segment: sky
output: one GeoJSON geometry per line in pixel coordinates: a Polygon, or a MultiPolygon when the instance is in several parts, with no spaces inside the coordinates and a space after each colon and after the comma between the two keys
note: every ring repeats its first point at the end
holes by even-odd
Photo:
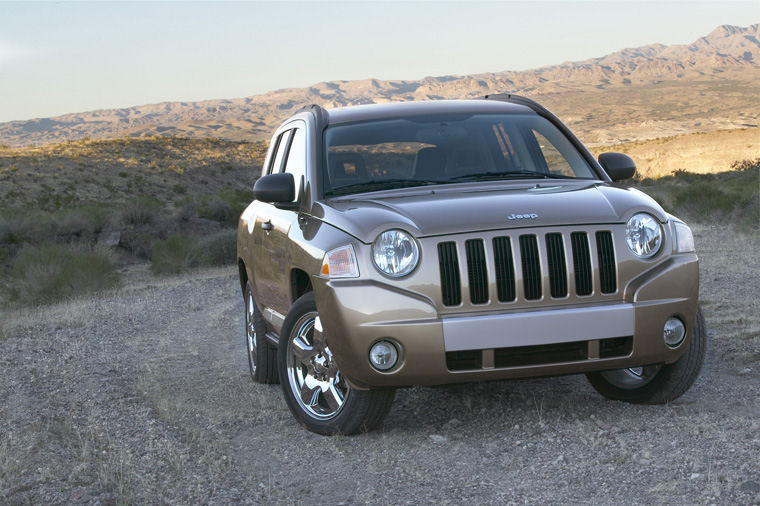
{"type": "Polygon", "coordinates": [[[599,56],[621,49],[653,43],[688,44],[722,24],[746,26],[760,22],[760,0],[743,1],[469,2],[87,2],[0,2],[0,122],[53,116],[96,109],[124,107],[160,102],[244,97],[276,89],[307,86],[322,81],[372,78],[413,80],[428,76],[519,70],[599,56]]]}

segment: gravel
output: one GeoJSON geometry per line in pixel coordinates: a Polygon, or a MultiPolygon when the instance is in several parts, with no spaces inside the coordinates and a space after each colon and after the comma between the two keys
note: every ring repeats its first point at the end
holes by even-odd
{"type": "Polygon", "coordinates": [[[131,271],[127,286],[97,298],[26,310],[3,310],[0,340],[0,503],[297,503],[318,504],[391,503],[639,503],[760,503],[760,263],[758,235],[743,236],[722,228],[700,226],[694,229],[702,264],[701,297],[712,342],[711,355],[698,383],[679,400],[665,406],[637,406],[603,399],[579,376],[399,390],[392,410],[379,431],[354,437],[324,437],[311,434],[295,423],[282,399],[280,387],[251,384],[243,348],[243,306],[233,269],[213,269],[173,278],[157,278],[131,271]]]}

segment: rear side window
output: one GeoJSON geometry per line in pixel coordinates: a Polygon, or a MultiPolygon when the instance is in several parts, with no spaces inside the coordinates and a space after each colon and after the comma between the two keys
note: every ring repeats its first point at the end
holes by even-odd
{"type": "Polygon", "coordinates": [[[290,145],[290,149],[285,162],[284,172],[293,174],[296,191],[296,200],[300,200],[301,189],[305,187],[306,149],[306,138],[304,128],[296,128],[294,132],[290,145]]]}

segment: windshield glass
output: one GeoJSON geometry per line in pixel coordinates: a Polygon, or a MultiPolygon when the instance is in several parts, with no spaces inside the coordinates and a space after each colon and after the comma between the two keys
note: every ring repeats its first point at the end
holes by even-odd
{"type": "Polygon", "coordinates": [[[341,195],[396,188],[475,181],[542,178],[581,179],[598,179],[587,162],[571,143],[551,122],[540,116],[511,114],[505,115],[483,114],[463,116],[433,116],[358,123],[328,127],[325,134],[326,175],[325,182],[325,195],[341,195]]]}

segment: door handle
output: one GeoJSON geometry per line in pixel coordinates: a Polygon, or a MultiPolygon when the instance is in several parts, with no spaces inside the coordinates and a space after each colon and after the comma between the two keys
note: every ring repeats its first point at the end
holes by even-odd
{"type": "Polygon", "coordinates": [[[263,222],[261,227],[264,231],[268,232],[272,231],[274,227],[271,222],[271,220],[268,221],[264,222],[263,222]]]}

